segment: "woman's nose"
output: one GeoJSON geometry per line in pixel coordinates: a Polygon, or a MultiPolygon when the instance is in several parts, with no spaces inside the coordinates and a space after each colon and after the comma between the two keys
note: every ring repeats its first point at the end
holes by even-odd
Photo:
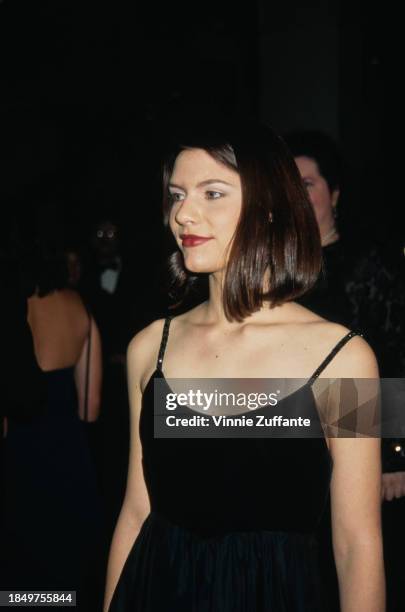
{"type": "Polygon", "coordinates": [[[192,197],[188,196],[183,199],[180,204],[177,210],[175,215],[175,219],[178,224],[183,225],[188,223],[192,223],[197,221],[199,217],[199,208],[197,202],[192,197]]]}

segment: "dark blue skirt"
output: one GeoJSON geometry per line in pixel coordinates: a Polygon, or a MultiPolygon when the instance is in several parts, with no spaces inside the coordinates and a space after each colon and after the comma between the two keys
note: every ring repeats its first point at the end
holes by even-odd
{"type": "Polygon", "coordinates": [[[322,600],[315,538],[309,534],[275,531],[254,531],[232,532],[212,537],[202,537],[194,532],[174,524],[153,511],[144,522],[125,563],[108,612],[325,612],[326,606],[322,600]]]}

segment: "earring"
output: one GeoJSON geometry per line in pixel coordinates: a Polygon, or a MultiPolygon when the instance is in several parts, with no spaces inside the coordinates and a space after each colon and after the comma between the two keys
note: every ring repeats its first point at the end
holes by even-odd
{"type": "Polygon", "coordinates": [[[271,211],[269,214],[269,223],[273,223],[273,215],[271,211]]]}

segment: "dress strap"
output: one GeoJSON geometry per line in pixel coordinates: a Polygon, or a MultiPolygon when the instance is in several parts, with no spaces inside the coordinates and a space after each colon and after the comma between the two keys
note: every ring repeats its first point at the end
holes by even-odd
{"type": "Polygon", "coordinates": [[[156,368],[161,371],[168,337],[170,324],[173,317],[168,315],[165,320],[159,352],[157,361],[156,368]]]}
{"type": "Polygon", "coordinates": [[[350,331],[340,340],[323,361],[310,378],[308,382],[311,385],[341,349],[352,337],[357,336],[363,336],[358,332],[354,331],[350,331]]]}

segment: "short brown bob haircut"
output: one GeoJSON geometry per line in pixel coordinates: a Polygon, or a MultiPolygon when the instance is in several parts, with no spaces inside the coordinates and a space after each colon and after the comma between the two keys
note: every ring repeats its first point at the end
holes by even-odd
{"type": "MultiPolygon", "coordinates": [[[[203,128],[198,134],[189,132],[173,146],[164,163],[163,176],[163,201],[164,223],[168,227],[171,202],[169,191],[169,183],[177,156],[186,149],[202,149],[218,161],[239,174],[242,187],[242,209],[231,246],[224,280],[223,301],[225,314],[228,320],[241,321],[262,306],[263,301],[269,301],[271,307],[293,300],[304,294],[315,284],[321,268],[321,245],[318,227],[313,210],[294,160],[283,140],[270,128],[254,124],[226,124],[222,122],[219,129],[203,128]],[[269,291],[264,288],[265,275],[269,272],[269,291]]],[[[206,275],[191,273],[185,269],[182,254],[176,244],[176,251],[169,257],[169,269],[171,280],[169,294],[179,306],[200,277],[206,275]]]]}

